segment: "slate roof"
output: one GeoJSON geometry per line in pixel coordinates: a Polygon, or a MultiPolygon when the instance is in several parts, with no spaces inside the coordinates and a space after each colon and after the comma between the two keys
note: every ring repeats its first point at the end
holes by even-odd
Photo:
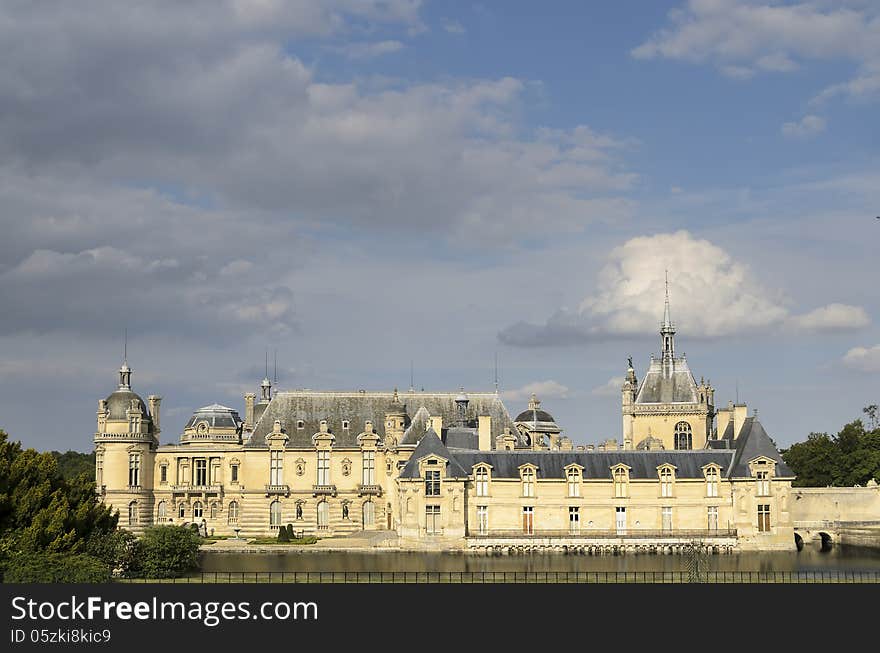
{"type": "Polygon", "coordinates": [[[467,478],[469,473],[458,461],[449,450],[441,441],[439,437],[433,429],[429,428],[422,438],[400,474],[401,478],[420,478],[418,465],[420,460],[432,454],[447,460],[446,469],[446,476],[454,478],[467,478]]]}
{"type": "Polygon", "coordinates": [[[236,410],[228,407],[217,404],[215,404],[197,409],[184,428],[193,428],[198,422],[207,421],[208,425],[214,427],[237,428],[241,425],[242,421],[236,410]]]}
{"type": "Polygon", "coordinates": [[[132,399],[136,399],[142,415],[148,415],[147,407],[141,397],[127,388],[119,388],[108,396],[106,400],[107,404],[108,419],[119,420],[123,420],[127,419],[126,412],[130,407],[132,399]]]}
{"type": "MultiPolygon", "coordinates": [[[[245,446],[252,448],[266,448],[265,436],[271,432],[275,419],[280,420],[289,437],[288,448],[312,448],[312,435],[320,431],[320,420],[327,420],[329,431],[335,435],[335,448],[358,447],[356,438],[364,429],[365,421],[371,420],[377,433],[384,438],[385,415],[393,406],[394,392],[338,392],[292,391],[276,393],[257,421],[252,435],[245,446]],[[349,429],[342,429],[343,420],[349,421],[349,429]],[[302,429],[297,428],[298,420],[305,422],[302,429]]],[[[455,426],[458,415],[455,399],[459,393],[402,392],[397,395],[407,415],[405,426],[411,427],[415,416],[423,406],[428,414],[442,416],[444,426],[455,426]]],[[[492,441],[508,427],[519,437],[505,406],[496,393],[468,393],[467,426],[473,428],[477,426],[477,415],[491,415],[491,431],[492,441]]],[[[406,443],[415,444],[426,431],[413,431],[406,443]]],[[[422,427],[427,428],[429,422],[422,427]]]]}
{"type": "Polygon", "coordinates": [[[696,383],[684,357],[673,359],[672,369],[664,373],[661,360],[652,360],[648,370],[640,385],[635,402],[636,404],[653,403],[697,403],[698,399],[696,383]]]}
{"type": "Polygon", "coordinates": [[[745,419],[736,442],[737,446],[734,459],[728,477],[750,477],[750,472],[748,466],[748,462],[759,456],[765,456],[776,461],[775,476],[780,477],[794,477],[795,475],[792,471],[784,462],[774,443],[758,420],[753,416],[745,419]]]}

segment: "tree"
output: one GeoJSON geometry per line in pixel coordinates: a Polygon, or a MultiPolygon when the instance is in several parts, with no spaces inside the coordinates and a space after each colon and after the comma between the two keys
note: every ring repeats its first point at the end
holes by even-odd
{"type": "Polygon", "coordinates": [[[137,545],[138,568],[132,571],[145,577],[154,579],[179,577],[198,567],[198,553],[201,540],[196,532],[183,526],[163,525],[147,528],[137,545]]]}
{"type": "Polygon", "coordinates": [[[825,433],[814,433],[810,434],[805,442],[793,444],[790,448],[781,452],[783,459],[794,472],[797,477],[792,486],[799,487],[824,487],[834,484],[835,472],[839,466],[840,453],[834,441],[825,433]]]}
{"type": "Polygon", "coordinates": [[[59,470],[64,479],[71,480],[83,474],[89,477],[94,477],[95,469],[95,457],[94,453],[84,453],[71,450],[63,453],[56,451],[50,452],[57,462],[59,470]]]}
{"type": "MultiPolygon", "coordinates": [[[[862,420],[856,420],[844,426],[835,437],[824,433],[811,433],[805,442],[793,444],[790,448],[781,452],[784,460],[791,467],[797,478],[792,485],[800,487],[848,486],[863,485],[872,479],[880,479],[880,428],[865,430],[862,420]]],[[[871,413],[866,410],[871,418],[871,413]]]]}
{"type": "Polygon", "coordinates": [[[868,416],[869,422],[872,430],[878,428],[878,404],[873,404],[863,408],[863,412],[868,416]]]}

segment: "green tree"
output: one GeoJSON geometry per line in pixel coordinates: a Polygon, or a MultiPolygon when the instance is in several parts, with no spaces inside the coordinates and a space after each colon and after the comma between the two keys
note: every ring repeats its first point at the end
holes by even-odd
{"type": "Polygon", "coordinates": [[[880,480],[880,429],[866,430],[861,420],[855,420],[842,428],[835,437],[821,433],[811,433],[805,442],[794,444],[782,453],[783,459],[790,466],[797,477],[793,485],[801,487],[847,486],[862,485],[873,479],[880,480]]]}
{"type": "Polygon", "coordinates": [[[167,578],[180,577],[199,566],[198,553],[201,539],[194,530],[181,526],[163,525],[147,528],[142,537],[138,540],[137,557],[139,561],[138,567],[131,571],[147,578],[167,578]]]}
{"type": "Polygon", "coordinates": [[[71,480],[83,474],[89,477],[94,477],[95,469],[95,458],[94,453],[83,453],[71,450],[63,453],[56,451],[49,452],[56,459],[60,473],[66,480],[71,480]]]}
{"type": "Polygon", "coordinates": [[[801,487],[824,487],[834,484],[835,473],[839,466],[840,452],[834,441],[825,433],[811,433],[805,442],[793,444],[790,448],[781,452],[784,460],[797,476],[792,486],[801,487]]]}

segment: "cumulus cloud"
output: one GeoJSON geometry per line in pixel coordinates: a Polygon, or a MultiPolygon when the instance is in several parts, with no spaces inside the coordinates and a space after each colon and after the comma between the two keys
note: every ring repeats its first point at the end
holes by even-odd
{"type": "Polygon", "coordinates": [[[854,347],[847,352],[842,359],[844,364],[849,368],[865,372],[880,372],[880,344],[870,347],[854,347]]]}
{"type": "Polygon", "coordinates": [[[520,346],[569,345],[597,340],[657,333],[662,315],[665,273],[669,271],[669,288],[673,320],[692,338],[708,338],[780,328],[790,324],[800,330],[822,331],[858,328],[868,323],[867,315],[860,307],[832,304],[803,315],[792,315],[781,291],[768,288],[757,279],[744,263],[736,260],[720,247],[706,240],[694,238],[687,230],[678,232],[633,238],[611,252],[597,280],[595,292],[581,301],[575,309],[561,308],[543,324],[519,322],[503,330],[498,336],[503,343],[520,346]]]}
{"type": "Polygon", "coordinates": [[[858,72],[851,82],[833,85],[816,97],[821,100],[839,94],[865,95],[880,90],[878,65],[880,58],[880,11],[875,3],[857,3],[847,6],[836,3],[810,2],[779,3],[749,0],[689,0],[684,8],[669,12],[669,26],[661,29],[630,52],[637,59],[667,58],[716,65],[723,74],[744,80],[760,73],[786,73],[796,70],[805,62],[811,60],[848,60],[857,66],[858,72]]]}
{"type": "Polygon", "coordinates": [[[619,397],[620,395],[622,386],[624,382],[624,377],[620,376],[611,377],[605,384],[596,387],[591,390],[592,395],[600,397],[619,397]]]}
{"type": "Polygon", "coordinates": [[[781,131],[784,136],[791,138],[808,138],[824,131],[826,126],[826,122],[822,117],[810,114],[805,116],[799,121],[791,122],[787,122],[782,125],[781,131]]]}
{"type": "Polygon", "coordinates": [[[533,393],[541,400],[554,398],[565,399],[569,397],[570,391],[568,387],[553,380],[546,380],[527,384],[519,388],[505,391],[501,393],[503,399],[512,402],[522,402],[528,400],[533,393]]]}

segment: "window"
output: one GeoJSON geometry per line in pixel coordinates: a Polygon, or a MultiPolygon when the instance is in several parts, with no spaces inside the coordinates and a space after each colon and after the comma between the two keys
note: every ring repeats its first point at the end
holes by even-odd
{"type": "Polygon", "coordinates": [[[489,485],[489,473],[487,467],[478,467],[475,472],[476,492],[476,496],[481,497],[487,497],[489,493],[488,483],[489,485]]]}
{"type": "Polygon", "coordinates": [[[128,510],[128,521],[129,525],[138,525],[138,508],[137,501],[133,501],[129,503],[128,510]]]}
{"type": "Polygon", "coordinates": [[[232,483],[238,483],[238,476],[239,466],[236,464],[230,466],[230,479],[232,483]]]}
{"type": "Polygon", "coordinates": [[[279,450],[272,450],[270,453],[270,485],[281,485],[283,482],[283,452],[279,450]]]}
{"type": "Polygon", "coordinates": [[[682,421],[676,424],[675,429],[674,441],[675,449],[680,450],[688,450],[692,449],[692,431],[689,423],[682,421]]]}
{"type": "Polygon", "coordinates": [[[329,530],[329,504],[325,501],[318,502],[317,511],[317,526],[318,530],[329,530]]]}
{"type": "Polygon", "coordinates": [[[440,496],[440,470],[425,470],[425,492],[426,496],[440,496]]]}
{"type": "Polygon", "coordinates": [[[363,451],[363,472],[362,481],[363,485],[375,485],[375,451],[363,451]]]}
{"type": "Polygon", "coordinates": [[[279,500],[274,500],[270,505],[270,526],[272,529],[276,529],[280,527],[282,519],[282,513],[281,504],[279,500]]]}
{"type": "Polygon", "coordinates": [[[527,506],[522,508],[522,516],[523,534],[534,534],[534,508],[530,506],[527,506]]]}
{"type": "Polygon", "coordinates": [[[770,531],[770,504],[759,504],[757,509],[758,515],[758,530],[761,532],[766,532],[770,531]]]}
{"type": "Polygon", "coordinates": [[[708,530],[718,530],[718,507],[712,506],[707,508],[708,524],[708,530]]]}
{"type": "Polygon", "coordinates": [[[167,505],[165,501],[160,501],[157,506],[157,522],[161,523],[166,521],[167,517],[166,510],[167,512],[167,505]]]}
{"type": "Polygon", "coordinates": [[[178,514],[180,519],[181,519],[185,518],[186,508],[185,504],[184,503],[180,503],[178,507],[178,514]]]}
{"type": "Polygon", "coordinates": [[[770,490],[769,471],[758,471],[755,473],[757,481],[757,496],[770,496],[770,490]]]}
{"type": "Polygon", "coordinates": [[[569,530],[570,534],[575,534],[579,533],[580,529],[580,513],[578,507],[569,507],[569,530]]]}
{"type": "Polygon", "coordinates": [[[626,468],[621,467],[614,470],[613,474],[614,482],[614,496],[617,498],[626,498],[627,496],[628,474],[626,468]]]}
{"type": "Polygon", "coordinates": [[[218,509],[217,502],[211,502],[209,515],[212,520],[217,518],[218,509]]]}
{"type": "Polygon", "coordinates": [[[367,501],[363,503],[362,520],[363,528],[365,529],[374,525],[375,521],[375,504],[371,501],[367,501]]]}
{"type": "Polygon", "coordinates": [[[203,506],[200,501],[196,501],[193,505],[193,518],[199,518],[203,517],[203,506]]]}
{"type": "Polygon", "coordinates": [[[330,485],[330,452],[327,450],[319,450],[317,453],[317,485],[330,485]]]}
{"type": "Polygon", "coordinates": [[[522,470],[522,497],[535,497],[535,492],[534,488],[535,480],[535,472],[533,468],[526,468],[522,470]]]}
{"type": "Polygon", "coordinates": [[[228,508],[228,524],[237,524],[239,517],[239,509],[238,502],[234,501],[230,501],[228,508]]]}
{"type": "Polygon", "coordinates": [[[660,481],[661,497],[673,497],[673,476],[672,469],[665,467],[660,470],[660,481]]]}
{"type": "Polygon", "coordinates": [[[567,475],[568,497],[580,497],[580,473],[578,469],[574,468],[567,469],[567,475]]]}
{"type": "Polygon", "coordinates": [[[625,533],[626,529],[626,508],[619,506],[615,508],[615,523],[616,529],[618,533],[625,533]]]}
{"type": "Polygon", "coordinates": [[[167,472],[168,466],[164,464],[160,466],[160,483],[164,484],[167,483],[167,472]]]}
{"type": "Polygon", "coordinates": [[[129,458],[129,486],[136,487],[140,485],[140,453],[130,453],[129,458]]]}
{"type": "Polygon", "coordinates": [[[484,506],[477,506],[477,512],[478,532],[480,535],[484,535],[488,534],[488,506],[482,505],[484,506]]]}
{"type": "Polygon", "coordinates": [[[719,473],[718,469],[713,467],[706,470],[706,483],[707,497],[718,497],[719,488],[719,473]]]}
{"type": "Polygon", "coordinates": [[[661,518],[662,530],[667,531],[672,530],[672,507],[661,507],[661,518]]]}
{"type": "Polygon", "coordinates": [[[96,450],[96,485],[100,488],[101,485],[103,485],[103,450],[96,450]]]}
{"type": "Polygon", "coordinates": [[[194,462],[194,486],[207,486],[207,463],[206,459],[196,459],[194,462]]]}
{"type": "Polygon", "coordinates": [[[305,424],[303,420],[298,420],[296,424],[297,429],[300,430],[304,430],[305,426],[305,424]]]}
{"type": "Polygon", "coordinates": [[[431,535],[437,535],[441,534],[440,511],[440,505],[426,505],[426,534],[431,535]]]}
{"type": "Polygon", "coordinates": [[[344,430],[348,430],[350,427],[350,421],[348,420],[342,420],[342,429],[344,430]]]}

